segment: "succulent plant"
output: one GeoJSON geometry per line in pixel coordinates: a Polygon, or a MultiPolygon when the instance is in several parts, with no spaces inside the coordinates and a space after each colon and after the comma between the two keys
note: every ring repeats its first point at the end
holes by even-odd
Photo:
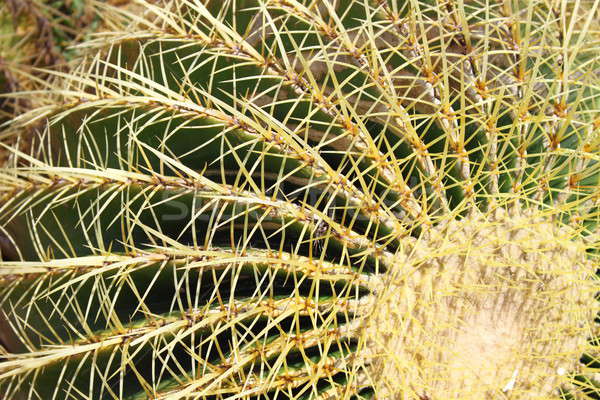
{"type": "Polygon", "coordinates": [[[18,138],[32,126],[42,126],[26,150],[16,143],[0,176],[0,224],[2,256],[0,267],[1,352],[0,392],[7,399],[506,399],[596,398],[597,334],[596,268],[598,264],[600,87],[598,2],[375,0],[176,0],[161,5],[140,1],[146,11],[128,16],[136,22],[88,44],[90,51],[75,70],[61,74],[36,99],[44,105],[15,119],[2,134],[18,138]]]}

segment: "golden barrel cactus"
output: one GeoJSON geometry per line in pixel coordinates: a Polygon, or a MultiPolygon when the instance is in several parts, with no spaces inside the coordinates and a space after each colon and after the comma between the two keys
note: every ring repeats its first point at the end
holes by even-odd
{"type": "Polygon", "coordinates": [[[597,399],[596,269],[598,264],[600,87],[599,1],[265,0],[174,0],[162,3],[138,0],[141,12],[121,11],[130,23],[87,43],[87,54],[70,73],[57,73],[45,91],[30,93],[41,106],[6,125],[1,136],[15,141],[0,177],[0,306],[1,314],[0,393],[7,399],[432,399],[597,399]]]}

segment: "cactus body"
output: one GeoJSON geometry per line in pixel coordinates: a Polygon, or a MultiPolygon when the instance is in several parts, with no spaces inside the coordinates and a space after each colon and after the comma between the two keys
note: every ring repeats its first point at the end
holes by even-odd
{"type": "Polygon", "coordinates": [[[99,47],[44,92],[45,105],[16,119],[4,135],[15,137],[37,126],[37,137],[27,149],[14,145],[10,162],[2,171],[0,226],[3,261],[0,265],[0,308],[6,326],[1,330],[0,393],[11,399],[495,399],[595,398],[596,285],[599,179],[600,84],[596,17],[600,3],[383,1],[367,0],[306,1],[294,0],[175,0],[159,8],[149,1],[133,25],[88,45],[99,47]]]}

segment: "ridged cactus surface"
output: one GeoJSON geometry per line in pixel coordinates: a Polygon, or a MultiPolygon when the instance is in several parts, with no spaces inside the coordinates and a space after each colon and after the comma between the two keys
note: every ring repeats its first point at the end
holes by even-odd
{"type": "Polygon", "coordinates": [[[71,73],[57,73],[46,91],[31,94],[41,106],[6,125],[1,137],[15,139],[8,164],[0,171],[0,397],[8,399],[423,399],[597,399],[597,280],[600,185],[600,46],[599,1],[251,0],[175,0],[162,4],[140,0],[144,13],[122,12],[133,23],[88,43],[88,54],[71,73]]]}

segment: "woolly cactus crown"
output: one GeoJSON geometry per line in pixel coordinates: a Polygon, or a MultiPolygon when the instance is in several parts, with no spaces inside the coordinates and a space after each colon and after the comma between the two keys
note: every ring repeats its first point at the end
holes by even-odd
{"type": "Polygon", "coordinates": [[[175,0],[160,6],[140,0],[146,11],[141,15],[121,13],[132,24],[89,43],[89,56],[68,74],[59,72],[43,93],[28,93],[40,106],[14,120],[1,137],[12,142],[10,162],[0,173],[0,226],[3,260],[0,266],[0,308],[5,325],[1,330],[0,395],[20,399],[478,399],[595,398],[596,284],[599,183],[600,78],[598,2],[551,2],[328,0],[175,0]],[[24,132],[37,131],[25,145],[24,132]]]}

